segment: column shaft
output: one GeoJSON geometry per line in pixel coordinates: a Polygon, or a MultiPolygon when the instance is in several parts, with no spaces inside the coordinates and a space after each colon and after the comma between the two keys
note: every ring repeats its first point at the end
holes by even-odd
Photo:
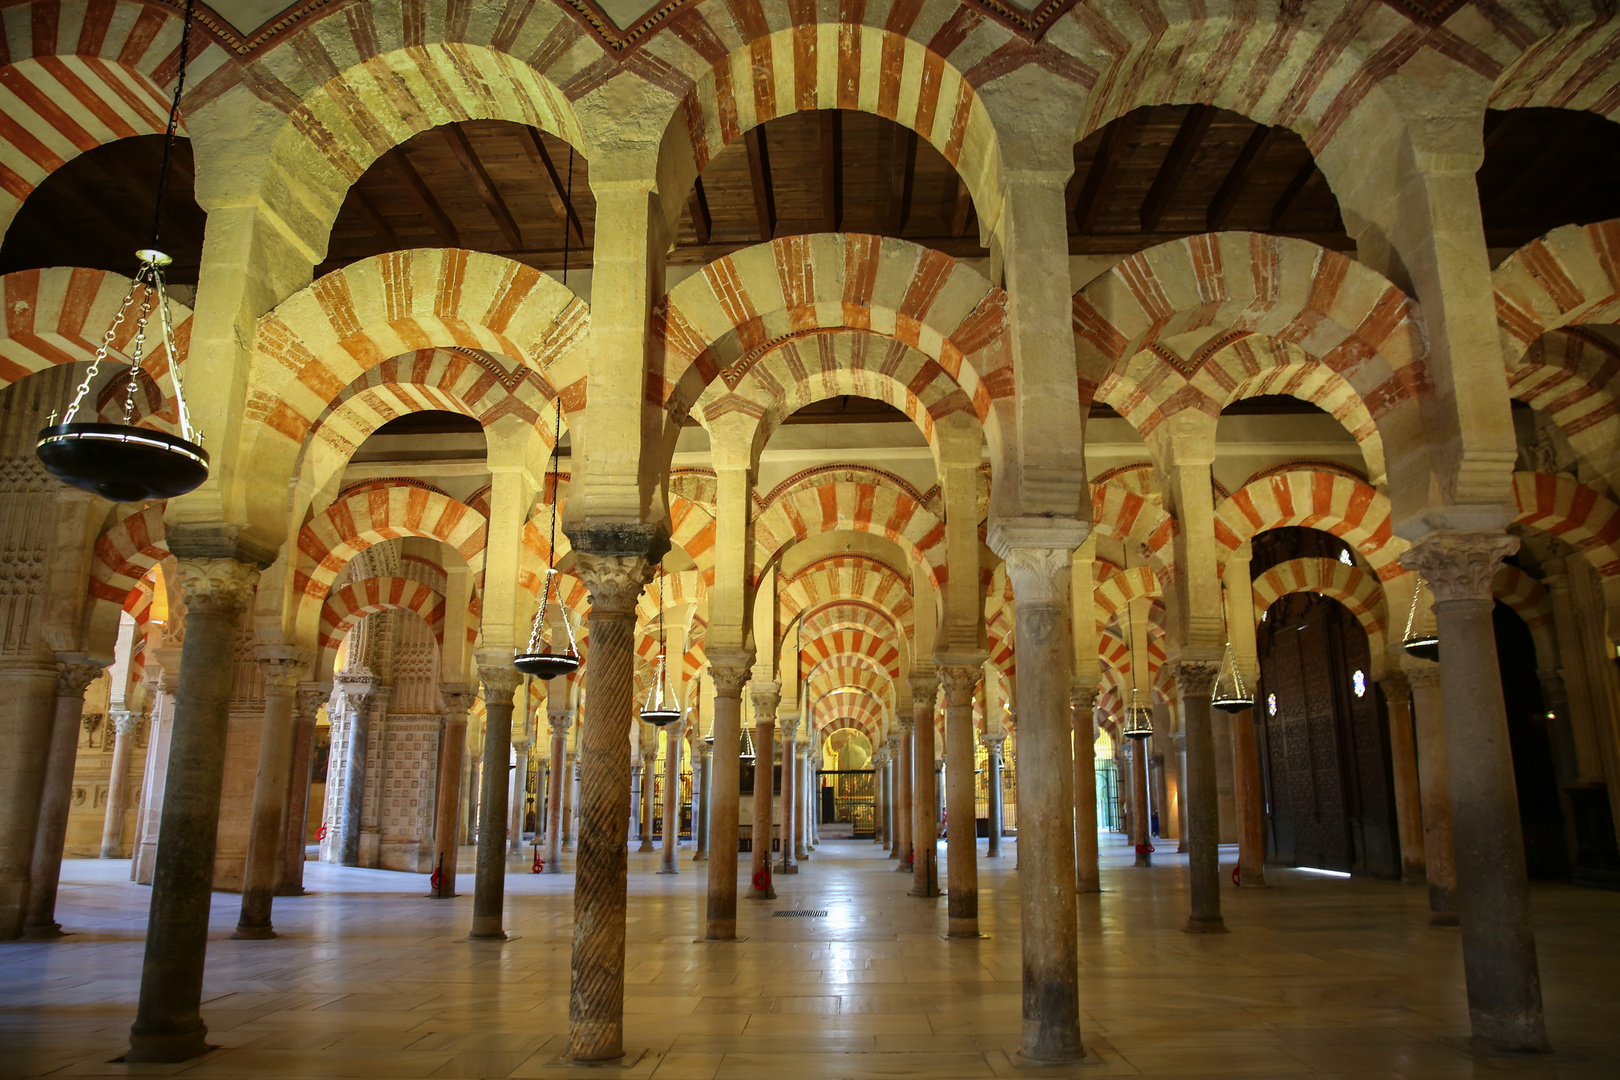
{"type": "Polygon", "coordinates": [[[1408,883],[1424,882],[1426,875],[1421,787],[1419,779],[1416,739],[1410,700],[1410,686],[1405,678],[1389,673],[1380,684],[1385,699],[1389,723],[1391,759],[1402,867],[1402,881],[1408,883]]]}
{"type": "Polygon", "coordinates": [[[25,937],[48,938],[62,935],[54,913],[71,803],[73,777],[85,690],[102,669],[97,665],[66,663],[61,665],[57,676],[50,750],[47,760],[30,869],[29,904],[24,926],[25,937]]]}
{"type": "Polygon", "coordinates": [[[29,876],[38,825],[41,799],[54,730],[56,666],[44,661],[36,665],[9,666],[0,670],[0,693],[8,706],[0,712],[0,739],[7,751],[0,755],[0,940],[16,939],[22,932],[28,908],[30,888],[29,876]]]}
{"type": "Polygon", "coordinates": [[[674,874],[679,872],[676,857],[679,844],[680,799],[679,786],[680,770],[681,724],[667,728],[666,751],[663,781],[663,831],[660,873],[674,874]]]}
{"type": "Polygon", "coordinates": [[[330,686],[301,686],[297,695],[297,715],[293,723],[292,763],[289,774],[286,826],[281,845],[281,868],[277,878],[276,895],[295,896],[304,895],[303,883],[309,803],[317,713],[330,694],[330,686]]]}
{"type": "Polygon", "coordinates": [[[1426,663],[1421,667],[1410,672],[1415,713],[1415,735],[1420,778],[1424,850],[1431,925],[1456,926],[1459,920],[1446,743],[1439,667],[1426,663]]]}
{"type": "Polygon", "coordinates": [[[571,725],[571,716],[567,711],[557,710],[549,713],[551,725],[551,739],[549,751],[548,789],[546,812],[546,850],[543,858],[544,872],[550,874],[561,874],[564,791],[568,772],[566,746],[568,730],[571,725]]]}
{"type": "Polygon", "coordinates": [[[694,861],[707,861],[709,857],[709,841],[712,769],[711,761],[713,748],[700,739],[696,744],[696,767],[694,771],[695,783],[693,802],[694,861]]]}
{"type": "Polygon", "coordinates": [[[293,749],[293,725],[297,687],[313,657],[305,650],[268,646],[261,651],[260,664],[265,690],[265,705],[251,813],[239,920],[233,938],[262,939],[275,937],[272,925],[273,898],[282,860],[293,749]]]}
{"type": "Polygon", "coordinates": [[[795,823],[798,816],[795,812],[795,801],[797,789],[795,773],[797,758],[796,721],[790,721],[783,724],[782,777],[780,843],[780,859],[776,872],[786,874],[798,874],[798,868],[794,850],[795,823]]]}
{"type": "Polygon", "coordinates": [[[1244,886],[1260,886],[1264,884],[1264,859],[1265,853],[1264,808],[1259,756],[1253,709],[1246,709],[1233,715],[1231,723],[1233,746],[1235,792],[1239,829],[1239,881],[1244,886]]]}
{"type": "Polygon", "coordinates": [[[711,771],[710,810],[710,851],[708,871],[705,939],[710,940],[735,940],[736,926],[740,788],[741,693],[749,669],[741,664],[725,665],[715,664],[711,669],[716,690],[713,720],[714,751],[711,771]]]}
{"type": "Polygon", "coordinates": [[[1135,849],[1135,867],[1148,867],[1152,865],[1151,856],[1147,849],[1151,846],[1150,825],[1150,810],[1148,792],[1147,739],[1134,739],[1129,742],[1131,769],[1131,841],[1135,849]]]}
{"type": "Polygon", "coordinates": [[[755,689],[753,693],[755,712],[755,751],[751,875],[747,897],[753,899],[774,899],[776,894],[771,880],[771,851],[773,816],[773,775],[775,744],[775,728],[774,717],[780,694],[755,689]]]}
{"type": "Polygon", "coordinates": [[[1076,888],[1079,893],[1100,893],[1100,878],[1098,856],[1095,756],[1094,705],[1097,692],[1095,686],[1071,686],[1070,716],[1075,752],[1074,778],[1075,788],[1075,814],[1076,888]]]}
{"type": "Polygon", "coordinates": [[[138,715],[129,711],[117,710],[112,713],[115,736],[100,853],[101,859],[116,859],[122,857],[124,815],[128,789],[128,775],[134,747],[134,732],[139,721],[138,715]]]}
{"type": "Polygon", "coordinates": [[[446,709],[440,743],[436,778],[433,863],[439,877],[439,884],[433,895],[438,898],[456,897],[460,840],[460,820],[462,763],[466,750],[468,715],[477,698],[471,687],[456,686],[440,690],[446,709]]]}
{"type": "MultiPolygon", "coordinates": [[[[1176,669],[1185,739],[1187,793],[1186,797],[1191,911],[1185,930],[1195,933],[1226,933],[1221,911],[1218,843],[1220,823],[1210,702],[1210,693],[1218,668],[1217,663],[1182,660],[1176,669]]],[[[1138,811],[1145,815],[1146,807],[1138,811]]]]}
{"type": "Polygon", "coordinates": [[[912,873],[914,861],[913,818],[912,762],[914,745],[914,717],[899,717],[898,721],[900,728],[897,764],[895,773],[897,794],[895,806],[898,860],[897,872],[912,873]]]}
{"type": "Polygon", "coordinates": [[[925,898],[938,897],[937,843],[938,839],[935,705],[937,682],[933,675],[913,676],[912,688],[914,719],[912,738],[912,821],[913,885],[909,895],[925,898]]]}
{"type": "Polygon", "coordinates": [[[484,690],[486,717],[484,735],[472,923],[469,940],[506,940],[503,926],[504,892],[507,852],[509,769],[512,744],[511,729],[515,692],[522,676],[510,665],[509,656],[480,657],[479,674],[484,690]]]}
{"type": "Polygon", "coordinates": [[[981,659],[971,666],[942,666],[940,673],[945,692],[945,724],[946,760],[945,775],[947,827],[947,877],[948,937],[979,937],[977,881],[977,850],[974,764],[973,695],[982,676],[981,659]]]}

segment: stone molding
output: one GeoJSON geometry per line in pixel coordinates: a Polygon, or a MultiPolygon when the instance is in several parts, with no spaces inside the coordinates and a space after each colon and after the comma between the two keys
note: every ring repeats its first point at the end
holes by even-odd
{"type": "Polygon", "coordinates": [[[1502,559],[1518,550],[1520,542],[1517,537],[1501,533],[1483,532],[1437,531],[1419,541],[1399,557],[1403,566],[1420,574],[1433,594],[1437,604],[1461,600],[1483,600],[1489,602],[1493,598],[1492,584],[1502,559]]]}
{"type": "Polygon", "coordinates": [[[576,550],[574,573],[585,586],[591,597],[591,615],[632,615],[643,589],[654,577],[655,564],[643,555],[593,554],[576,550]]]}
{"type": "Polygon", "coordinates": [[[229,558],[182,558],[177,560],[187,614],[217,614],[238,617],[252,602],[260,572],[259,567],[229,558]]]}

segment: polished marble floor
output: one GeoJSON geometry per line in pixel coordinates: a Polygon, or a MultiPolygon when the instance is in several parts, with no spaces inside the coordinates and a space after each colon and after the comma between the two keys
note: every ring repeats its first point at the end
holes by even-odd
{"type": "Polygon", "coordinates": [[[1533,899],[1554,1058],[1529,1061],[1473,1058],[1456,1044],[1467,1033],[1458,932],[1427,926],[1423,889],[1278,869],[1265,890],[1225,890],[1229,936],[1180,934],[1186,910],[1185,859],[1161,854],[1152,870],[1134,869],[1119,837],[1104,841],[1104,894],[1080,899],[1082,1026],[1095,1067],[1053,1071],[1014,1067],[1007,1055],[1019,1039],[1020,967],[1015,844],[1004,858],[979,862],[984,941],[944,941],[945,903],[907,897],[908,883],[870,842],[826,841],[797,877],[778,877],[776,902],[742,902],[739,944],[699,944],[705,871],[683,850],[679,876],[656,876],[657,855],[631,854],[626,1040],[635,1063],[624,1069],[559,1067],[567,1014],[571,874],[508,876],[508,926],[519,936],[504,945],[466,943],[471,899],[426,900],[426,877],[309,864],[310,896],[276,901],[277,941],[228,941],[239,898],[216,896],[203,1012],[218,1051],[177,1066],[118,1065],[135,1004],[149,889],[127,884],[128,862],[73,860],[65,864],[59,918],[75,935],[55,942],[0,944],[0,1078],[183,1073],[193,1077],[389,1077],[530,1078],[600,1074],[665,1080],[1023,1076],[1286,1077],[1620,1077],[1620,894],[1538,884],[1533,899]],[[825,909],[826,918],[772,916],[788,909],[825,909]]]}

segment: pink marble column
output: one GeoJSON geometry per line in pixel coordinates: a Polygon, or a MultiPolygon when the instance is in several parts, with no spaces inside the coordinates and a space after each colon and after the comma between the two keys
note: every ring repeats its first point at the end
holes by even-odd
{"type": "Polygon", "coordinates": [[[1097,687],[1076,681],[1070,686],[1070,717],[1075,748],[1074,771],[1074,817],[1076,864],[1076,891],[1080,893],[1100,893],[1100,878],[1098,853],[1095,754],[1096,737],[1094,715],[1097,687]]]}

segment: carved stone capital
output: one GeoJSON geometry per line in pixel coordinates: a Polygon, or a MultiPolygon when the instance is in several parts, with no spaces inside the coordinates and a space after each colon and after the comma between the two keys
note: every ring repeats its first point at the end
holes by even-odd
{"type": "Polygon", "coordinates": [[[229,558],[182,558],[177,560],[185,606],[188,613],[239,616],[251,604],[260,572],[257,566],[229,558]]]}
{"type": "Polygon", "coordinates": [[[140,713],[128,710],[111,710],[111,719],[117,737],[128,737],[136,734],[139,730],[142,717],[140,713]]]}
{"type": "Polygon", "coordinates": [[[553,736],[561,735],[565,740],[573,725],[573,711],[569,709],[561,709],[553,710],[547,709],[547,715],[553,736]]]}
{"type": "Polygon", "coordinates": [[[58,664],[56,676],[56,696],[63,698],[82,697],[91,683],[104,671],[104,665],[79,662],[64,662],[58,664]]]}
{"type": "Polygon", "coordinates": [[[296,689],[295,710],[297,717],[305,719],[314,719],[318,714],[319,710],[331,697],[332,687],[328,684],[318,684],[305,682],[296,689]]]}
{"type": "Polygon", "coordinates": [[[774,683],[753,684],[750,688],[750,695],[756,718],[756,725],[774,725],[776,721],[776,713],[781,701],[780,684],[774,683]]]}
{"type": "Polygon", "coordinates": [[[782,716],[777,719],[777,725],[784,742],[793,742],[797,737],[797,733],[800,721],[797,716],[788,717],[782,716]]]}
{"type": "Polygon", "coordinates": [[[1007,735],[1003,732],[991,733],[986,732],[981,737],[981,742],[988,749],[995,753],[999,753],[1002,749],[1007,735]]]}
{"type": "Polygon", "coordinates": [[[480,681],[483,687],[486,704],[510,704],[517,689],[522,685],[523,675],[508,662],[485,663],[481,661],[477,668],[480,681]]]}
{"type": "Polygon", "coordinates": [[[1502,533],[1437,531],[1426,536],[1400,557],[1403,566],[1420,574],[1434,595],[1436,603],[1460,600],[1492,600],[1492,582],[1502,559],[1518,550],[1519,538],[1502,533]]]}
{"type": "Polygon", "coordinates": [[[1004,565],[1018,605],[1060,604],[1067,601],[1068,596],[1072,549],[1060,547],[1033,547],[1020,546],[1009,548],[1004,555],[1004,565]]]}
{"type": "Polygon", "coordinates": [[[915,720],[913,716],[898,713],[895,719],[902,732],[908,735],[914,730],[915,720]]]}
{"type": "Polygon", "coordinates": [[[631,616],[645,586],[654,576],[655,564],[643,555],[593,554],[576,550],[574,572],[590,593],[593,614],[631,616]]]}
{"type": "Polygon", "coordinates": [[[746,685],[751,673],[751,667],[742,665],[724,665],[711,663],[710,674],[715,686],[716,696],[720,697],[740,700],[744,686],[746,685]]]}
{"type": "Polygon", "coordinates": [[[311,650],[285,645],[256,645],[253,651],[259,662],[260,673],[267,693],[283,696],[295,693],[300,683],[304,680],[315,657],[311,650]]]}
{"type": "Polygon", "coordinates": [[[1082,713],[1089,714],[1095,707],[1099,695],[1098,686],[1094,683],[1087,683],[1080,680],[1072,680],[1070,688],[1070,703],[1072,708],[1082,713]]]}
{"type": "Polygon", "coordinates": [[[1177,681],[1181,694],[1185,697],[1209,697],[1220,669],[1219,661],[1195,659],[1182,659],[1171,665],[1171,673],[1177,681]]]}
{"type": "Polygon", "coordinates": [[[907,681],[911,691],[914,706],[925,705],[931,709],[939,687],[939,676],[934,672],[914,672],[908,675],[907,681]]]}
{"type": "Polygon", "coordinates": [[[940,683],[944,686],[946,707],[971,706],[974,693],[984,673],[979,665],[951,664],[937,667],[940,683]]]}
{"type": "Polygon", "coordinates": [[[1387,670],[1379,681],[1386,699],[1390,701],[1403,701],[1411,689],[1407,675],[1402,671],[1398,670],[1387,670]]]}
{"type": "Polygon", "coordinates": [[[1426,661],[1414,661],[1404,666],[1407,679],[1414,690],[1438,689],[1441,684],[1441,669],[1438,663],[1426,661]]]}

